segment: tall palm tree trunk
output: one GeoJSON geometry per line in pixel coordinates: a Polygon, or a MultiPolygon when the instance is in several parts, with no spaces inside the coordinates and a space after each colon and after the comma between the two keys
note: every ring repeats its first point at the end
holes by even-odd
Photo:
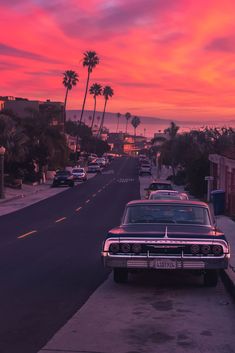
{"type": "Polygon", "coordinates": [[[68,92],[69,88],[67,86],[65,97],[64,103],[63,118],[63,134],[65,131],[66,115],[66,110],[67,102],[68,92]]]}
{"type": "Polygon", "coordinates": [[[127,133],[128,120],[126,120],[126,135],[127,133]]]}
{"type": "Polygon", "coordinates": [[[88,73],[86,85],[85,93],[83,102],[81,114],[79,122],[79,125],[81,125],[82,120],[85,106],[86,100],[88,89],[89,82],[90,76],[90,72],[88,68],[88,73]]]}
{"type": "Polygon", "coordinates": [[[103,127],[105,114],[107,102],[107,98],[105,101],[104,108],[103,112],[100,126],[98,134],[99,136],[101,133],[101,131],[103,127]]]}
{"type": "Polygon", "coordinates": [[[117,124],[117,128],[116,132],[118,133],[119,125],[119,121],[120,117],[118,116],[117,124]]]}
{"type": "Polygon", "coordinates": [[[91,132],[93,127],[95,117],[96,109],[96,95],[94,98],[94,109],[93,114],[91,128],[91,132]]]}

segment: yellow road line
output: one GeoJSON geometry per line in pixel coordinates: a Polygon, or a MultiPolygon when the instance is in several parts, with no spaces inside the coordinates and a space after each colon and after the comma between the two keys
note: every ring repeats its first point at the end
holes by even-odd
{"type": "Polygon", "coordinates": [[[102,190],[103,189],[99,189],[98,192],[100,193],[102,190]]]}
{"type": "Polygon", "coordinates": [[[92,197],[96,197],[96,193],[92,195],[92,197]]]}
{"type": "Polygon", "coordinates": [[[79,207],[75,210],[78,212],[83,208],[81,207],[79,207]]]}
{"type": "Polygon", "coordinates": [[[58,223],[65,220],[66,218],[67,217],[63,217],[61,218],[56,220],[55,223],[58,223]]]}
{"type": "Polygon", "coordinates": [[[86,203],[89,203],[90,201],[90,199],[86,200],[86,203]]]}
{"type": "Polygon", "coordinates": [[[31,231],[26,233],[22,235],[17,237],[19,239],[25,238],[26,237],[37,232],[37,230],[33,230],[31,231]]]}

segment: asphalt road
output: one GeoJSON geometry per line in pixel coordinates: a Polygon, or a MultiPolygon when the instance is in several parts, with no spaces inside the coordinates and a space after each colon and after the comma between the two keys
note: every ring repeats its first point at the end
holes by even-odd
{"type": "Polygon", "coordinates": [[[101,244],[106,232],[115,225],[119,224],[124,207],[128,201],[139,198],[139,183],[136,171],[135,159],[121,158],[116,160],[106,169],[102,175],[98,175],[87,182],[50,198],[16,212],[0,217],[0,276],[1,280],[0,301],[0,353],[33,353],[38,351],[51,337],[84,303],[95,290],[108,276],[108,272],[103,268],[100,257],[101,244]]]}

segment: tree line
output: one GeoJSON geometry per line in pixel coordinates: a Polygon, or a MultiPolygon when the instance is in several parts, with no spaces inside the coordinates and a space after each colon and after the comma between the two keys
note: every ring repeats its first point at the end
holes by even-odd
{"type": "MultiPolygon", "coordinates": [[[[172,178],[176,184],[185,184],[187,189],[194,195],[201,197],[206,193],[206,187],[205,176],[210,175],[210,169],[209,154],[223,154],[228,151],[235,150],[235,132],[231,127],[213,128],[205,127],[202,129],[196,130],[192,130],[188,132],[178,133],[179,127],[173,121],[168,129],[164,130],[168,134],[168,139],[163,139],[161,146],[156,148],[159,153],[159,165],[166,165],[171,167],[172,171],[172,178]]],[[[157,138],[151,142],[155,143],[157,138]]]]}

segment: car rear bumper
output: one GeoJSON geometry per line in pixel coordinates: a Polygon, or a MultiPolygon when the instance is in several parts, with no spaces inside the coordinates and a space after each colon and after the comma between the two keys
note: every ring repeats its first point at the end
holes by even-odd
{"type": "Polygon", "coordinates": [[[193,257],[164,257],[131,256],[121,256],[111,255],[106,252],[102,252],[103,263],[105,267],[114,268],[140,269],[156,269],[179,270],[190,269],[194,270],[215,269],[227,269],[228,267],[229,256],[225,255],[224,257],[217,258],[193,257]]]}

